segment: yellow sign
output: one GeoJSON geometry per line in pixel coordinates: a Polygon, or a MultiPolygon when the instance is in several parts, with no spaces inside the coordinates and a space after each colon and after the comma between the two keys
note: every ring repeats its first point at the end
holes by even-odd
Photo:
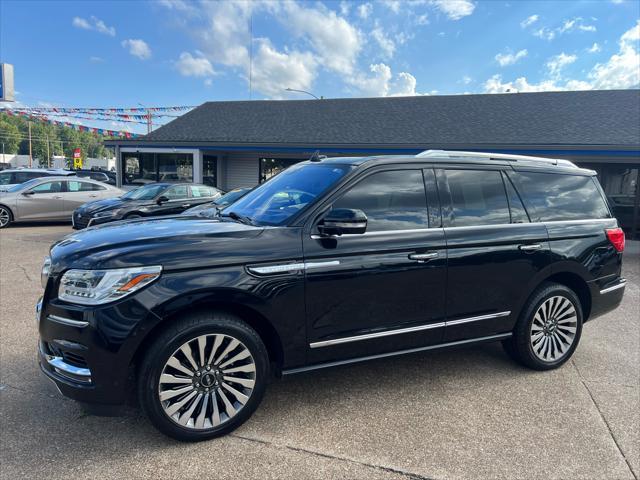
{"type": "Polygon", "coordinates": [[[82,169],[82,158],[74,158],[73,161],[74,165],[74,169],[82,169]]]}

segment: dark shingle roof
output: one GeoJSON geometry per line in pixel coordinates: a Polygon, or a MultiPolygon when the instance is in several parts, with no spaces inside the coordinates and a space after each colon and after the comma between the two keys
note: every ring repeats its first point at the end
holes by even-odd
{"type": "Polygon", "coordinates": [[[239,144],[385,145],[472,144],[552,145],[640,145],[640,90],[522,93],[477,95],[394,97],[283,101],[240,101],[208,102],[146,136],[142,140],[161,142],[209,142],[239,144]]]}

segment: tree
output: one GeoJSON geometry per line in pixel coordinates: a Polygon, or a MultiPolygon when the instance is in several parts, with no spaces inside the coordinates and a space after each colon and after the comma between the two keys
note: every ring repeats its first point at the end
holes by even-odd
{"type": "Polygon", "coordinates": [[[4,118],[0,117],[0,141],[2,149],[0,153],[11,154],[17,154],[20,146],[20,132],[17,126],[5,120],[4,118]]]}

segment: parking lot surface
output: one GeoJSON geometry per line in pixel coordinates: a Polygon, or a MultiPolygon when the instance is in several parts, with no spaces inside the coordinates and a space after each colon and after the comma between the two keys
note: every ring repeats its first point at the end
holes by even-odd
{"type": "Polygon", "coordinates": [[[558,370],[544,373],[527,370],[507,359],[499,344],[405,356],[287,378],[270,386],[261,407],[245,425],[224,438],[196,444],[178,443],[156,432],[138,410],[132,409],[121,417],[98,417],[85,414],[77,404],[60,396],[53,384],[40,373],[36,360],[37,329],[34,318],[34,305],[41,292],[39,271],[50,244],[72,230],[68,225],[29,225],[0,230],[0,479],[66,478],[293,478],[448,479],[452,478],[639,479],[640,470],[640,243],[628,241],[623,274],[629,280],[622,308],[585,325],[580,346],[572,360],[558,370]]]}

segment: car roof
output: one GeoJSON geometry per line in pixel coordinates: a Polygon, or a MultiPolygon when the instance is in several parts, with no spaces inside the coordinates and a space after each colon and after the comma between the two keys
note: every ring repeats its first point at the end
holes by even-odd
{"type": "Polygon", "coordinates": [[[75,174],[75,171],[67,170],[63,169],[49,168],[13,168],[9,169],[5,169],[3,172],[33,172],[40,173],[38,172],[47,173],[58,173],[62,175],[71,175],[75,174]]]}

